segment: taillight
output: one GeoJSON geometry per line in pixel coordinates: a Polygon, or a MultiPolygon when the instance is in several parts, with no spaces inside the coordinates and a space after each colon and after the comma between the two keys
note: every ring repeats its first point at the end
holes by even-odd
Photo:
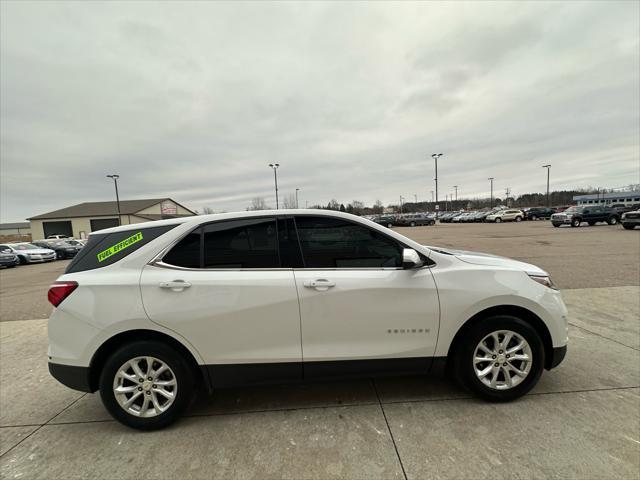
{"type": "Polygon", "coordinates": [[[74,281],[57,281],[52,284],[48,292],[48,299],[51,304],[55,307],[59,306],[61,302],[65,299],[78,287],[78,283],[74,281]]]}

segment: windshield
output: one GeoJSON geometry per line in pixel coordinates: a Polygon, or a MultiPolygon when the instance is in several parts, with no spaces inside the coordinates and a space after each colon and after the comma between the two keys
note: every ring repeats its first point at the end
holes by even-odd
{"type": "Polygon", "coordinates": [[[35,245],[29,244],[17,244],[19,245],[15,245],[12,247],[16,250],[24,250],[38,249],[42,248],[35,245]]]}
{"type": "Polygon", "coordinates": [[[568,208],[564,211],[567,213],[571,213],[579,211],[578,210],[578,208],[574,206],[568,208]]]}

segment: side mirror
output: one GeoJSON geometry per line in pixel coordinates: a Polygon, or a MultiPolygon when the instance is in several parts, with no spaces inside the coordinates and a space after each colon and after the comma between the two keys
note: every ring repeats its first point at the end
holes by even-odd
{"type": "Polygon", "coordinates": [[[408,248],[403,249],[402,267],[405,269],[412,269],[421,267],[424,263],[421,259],[419,254],[414,249],[408,248]]]}

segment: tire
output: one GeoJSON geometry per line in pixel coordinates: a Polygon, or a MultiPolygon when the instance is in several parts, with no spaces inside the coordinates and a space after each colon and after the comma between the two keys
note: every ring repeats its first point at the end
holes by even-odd
{"type": "Polygon", "coordinates": [[[20,256],[18,257],[19,259],[19,263],[22,265],[26,265],[28,263],[25,257],[24,256],[20,256]]]}
{"type": "Polygon", "coordinates": [[[153,430],[163,428],[174,422],[191,403],[194,390],[194,375],[191,367],[181,355],[165,344],[157,341],[137,341],[125,345],[111,355],[107,360],[101,372],[99,386],[101,398],[105,407],[116,420],[129,427],[141,430],[153,430]],[[132,368],[126,370],[134,380],[124,379],[118,373],[127,363],[135,359],[139,369],[146,374],[148,366],[146,360],[139,357],[154,357],[154,369],[159,370],[158,363],[162,363],[169,368],[157,378],[150,381],[146,379],[137,387],[135,381],[141,379],[132,368]],[[142,417],[128,411],[119,402],[114,391],[116,381],[123,388],[133,388],[136,389],[120,395],[120,401],[129,400],[136,396],[131,408],[140,410],[146,403],[151,403],[147,410],[153,409],[149,417],[142,417]],[[175,386],[169,385],[161,389],[169,394],[173,388],[174,397],[172,401],[157,393],[160,388],[151,382],[171,382],[173,378],[175,386]],[[164,403],[160,408],[164,406],[168,409],[157,415],[153,400],[164,403]]]}
{"type": "Polygon", "coordinates": [[[430,227],[431,226],[435,225],[435,221],[433,220],[432,219],[429,223],[430,227]]]}
{"type": "Polygon", "coordinates": [[[577,219],[572,219],[571,224],[572,227],[579,227],[581,223],[581,220],[576,218],[577,219]]]}
{"type": "Polygon", "coordinates": [[[536,221],[538,217],[535,215],[533,215],[529,218],[533,221],[536,221]]]}
{"type": "Polygon", "coordinates": [[[64,258],[64,253],[60,251],[61,252],[56,252],[56,258],[54,259],[59,260],[65,259],[64,258]]]}
{"type": "Polygon", "coordinates": [[[561,227],[560,226],[560,224],[554,223],[553,222],[553,226],[557,228],[561,227]]]}
{"type": "Polygon", "coordinates": [[[607,223],[610,225],[615,225],[619,222],[618,221],[617,217],[613,216],[607,220],[607,223]]]}
{"type": "Polygon", "coordinates": [[[588,222],[589,227],[590,226],[594,226],[596,222],[588,222]]]}
{"type": "Polygon", "coordinates": [[[388,228],[392,228],[393,224],[389,223],[387,225],[388,228]]]}
{"type": "Polygon", "coordinates": [[[502,219],[498,217],[498,218],[495,219],[495,223],[501,223],[502,221],[502,219]]]}
{"type": "Polygon", "coordinates": [[[411,222],[410,225],[411,227],[415,227],[416,225],[416,223],[415,222],[411,222]]]}
{"type": "Polygon", "coordinates": [[[522,221],[522,217],[521,216],[517,216],[515,219],[516,222],[520,222],[522,221]]]}
{"type": "MultiPolygon", "coordinates": [[[[464,335],[452,354],[453,372],[456,378],[463,386],[485,400],[497,402],[511,401],[528,393],[537,383],[544,369],[545,361],[545,350],[540,336],[532,326],[520,318],[506,315],[499,315],[487,318],[470,328],[464,335]],[[530,361],[495,358],[503,361],[496,372],[493,356],[481,351],[482,356],[487,356],[491,361],[474,363],[474,359],[479,357],[476,351],[481,341],[488,338],[485,346],[492,341],[492,335],[496,332],[502,332],[497,336],[500,341],[505,341],[504,333],[509,332],[513,335],[507,345],[510,350],[523,338],[528,346],[511,353],[512,356],[528,356],[530,361]],[[476,367],[480,371],[490,368],[489,373],[483,377],[484,381],[480,378],[481,373],[476,373],[476,367]],[[493,377],[497,378],[495,389],[483,382],[493,383],[493,377]],[[527,374],[523,376],[516,374],[514,367],[527,374]],[[511,378],[512,387],[508,387],[506,375],[511,378]],[[508,365],[507,369],[503,368],[504,364],[508,365]]],[[[499,349],[498,344],[494,349],[503,353],[495,356],[506,356],[508,349],[499,349]]]]}
{"type": "Polygon", "coordinates": [[[636,225],[630,224],[623,224],[623,228],[629,230],[633,230],[635,226],[636,225]]]}

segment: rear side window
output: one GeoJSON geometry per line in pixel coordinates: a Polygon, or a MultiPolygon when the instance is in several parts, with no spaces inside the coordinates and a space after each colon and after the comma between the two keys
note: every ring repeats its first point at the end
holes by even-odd
{"type": "Polygon", "coordinates": [[[300,216],[295,218],[305,268],[356,268],[379,267],[400,267],[402,263],[402,246],[395,240],[375,230],[340,219],[328,217],[300,216]]]}
{"type": "Polygon", "coordinates": [[[275,217],[224,221],[205,225],[190,233],[171,249],[164,257],[162,261],[168,264],[188,268],[234,269],[281,268],[277,225],[275,217]]]}
{"type": "Polygon", "coordinates": [[[65,273],[72,273],[100,268],[116,263],[155,239],[177,226],[177,224],[154,227],[139,228],[135,229],[111,233],[95,234],[90,235],[89,240],[85,246],[68,266],[65,273]]]}

